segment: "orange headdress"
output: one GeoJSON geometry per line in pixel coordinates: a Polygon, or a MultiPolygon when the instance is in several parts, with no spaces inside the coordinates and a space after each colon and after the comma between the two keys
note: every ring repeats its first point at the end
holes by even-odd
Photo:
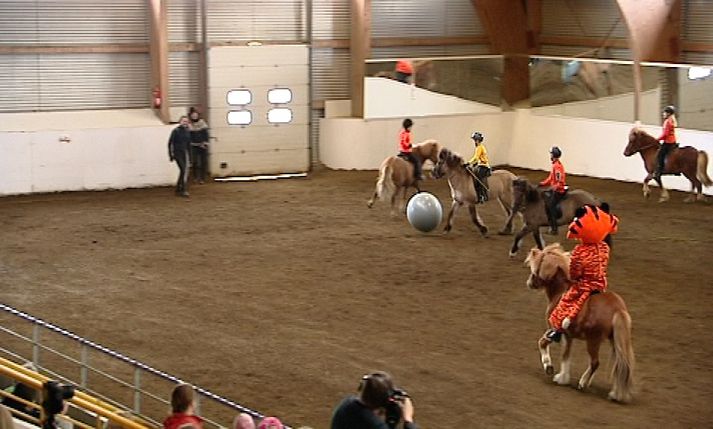
{"type": "Polygon", "coordinates": [[[569,226],[567,238],[580,240],[583,243],[598,243],[604,240],[608,235],[616,233],[618,229],[619,218],[609,213],[609,206],[604,202],[601,207],[587,205],[579,208],[573,221],[569,226]]]}

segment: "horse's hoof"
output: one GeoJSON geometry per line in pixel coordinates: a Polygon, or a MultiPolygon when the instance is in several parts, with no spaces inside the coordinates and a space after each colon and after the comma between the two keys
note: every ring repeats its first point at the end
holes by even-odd
{"type": "Polygon", "coordinates": [[[510,251],[508,255],[509,255],[509,258],[513,259],[517,254],[517,252],[514,252],[510,251]]]}
{"type": "Polygon", "coordinates": [[[666,198],[662,198],[664,197],[660,198],[659,197],[658,203],[664,203],[668,201],[670,199],[666,198]]]}
{"type": "Polygon", "coordinates": [[[577,390],[584,391],[586,388],[587,387],[580,383],[578,383],[577,388],[577,390]]]}
{"type": "Polygon", "coordinates": [[[555,374],[553,378],[553,382],[559,385],[565,385],[569,384],[569,377],[567,377],[562,374],[555,374]]]}
{"type": "Polygon", "coordinates": [[[554,373],[554,367],[551,365],[546,365],[545,370],[545,371],[548,376],[552,376],[554,373]]]}
{"type": "Polygon", "coordinates": [[[499,232],[498,230],[498,235],[505,235],[503,236],[511,235],[513,234],[512,230],[500,230],[499,232]]]}
{"type": "Polygon", "coordinates": [[[484,227],[480,229],[480,232],[483,237],[487,237],[488,232],[488,228],[486,227],[484,227]]]}
{"type": "Polygon", "coordinates": [[[371,202],[367,202],[367,206],[370,210],[373,206],[373,202],[369,201],[371,202]]]}

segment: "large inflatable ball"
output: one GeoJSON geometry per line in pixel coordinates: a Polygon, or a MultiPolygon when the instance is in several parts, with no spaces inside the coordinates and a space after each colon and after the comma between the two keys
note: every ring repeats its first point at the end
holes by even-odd
{"type": "Polygon", "coordinates": [[[406,212],[408,220],[413,227],[422,232],[429,232],[435,229],[441,222],[443,215],[442,205],[437,197],[427,192],[421,192],[414,195],[408,202],[406,212]]]}

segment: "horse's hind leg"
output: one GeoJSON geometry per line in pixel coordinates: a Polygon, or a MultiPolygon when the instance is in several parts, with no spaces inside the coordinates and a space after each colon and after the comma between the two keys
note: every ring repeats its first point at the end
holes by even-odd
{"type": "Polygon", "coordinates": [[[498,201],[505,212],[507,216],[507,220],[504,226],[497,234],[504,235],[512,235],[513,223],[514,218],[517,212],[509,207],[503,202],[502,198],[498,198],[498,201]]]}
{"type": "Polygon", "coordinates": [[[600,338],[587,338],[587,350],[590,357],[590,364],[586,371],[582,375],[578,384],[578,389],[582,390],[588,388],[591,384],[594,374],[599,366],[599,350],[602,339],[600,338]]]}
{"type": "Polygon", "coordinates": [[[481,235],[486,236],[488,231],[488,228],[483,224],[482,223],[477,212],[477,210],[474,204],[471,204],[468,206],[471,217],[471,218],[476,226],[478,227],[481,234],[481,235]]]}
{"type": "Polygon", "coordinates": [[[563,346],[563,350],[561,359],[561,363],[560,372],[553,377],[554,382],[560,385],[568,385],[570,381],[570,374],[571,362],[570,358],[572,341],[563,335],[562,340],[564,342],[563,346]]]}
{"type": "Polygon", "coordinates": [[[554,372],[554,367],[552,364],[549,348],[551,343],[548,339],[543,336],[538,341],[538,347],[541,357],[541,361],[546,374],[551,376],[554,372]]]}
{"type": "Polygon", "coordinates": [[[378,189],[379,188],[375,187],[375,190],[371,198],[368,202],[367,204],[368,208],[372,208],[375,202],[379,195],[378,194],[378,189]]]}

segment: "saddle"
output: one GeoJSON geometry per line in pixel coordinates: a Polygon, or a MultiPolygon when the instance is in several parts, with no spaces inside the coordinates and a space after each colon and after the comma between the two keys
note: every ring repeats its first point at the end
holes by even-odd
{"type": "Polygon", "coordinates": [[[676,176],[680,176],[683,174],[680,172],[671,172],[666,170],[671,169],[671,165],[673,156],[679,152],[680,147],[678,143],[675,143],[673,148],[669,151],[665,158],[664,163],[663,171],[661,175],[676,176]]]}
{"type": "MultiPolygon", "coordinates": [[[[563,214],[561,207],[561,203],[567,199],[568,195],[569,187],[565,187],[565,192],[561,196],[558,202],[552,207],[553,211],[554,218],[557,219],[561,218],[563,214]]],[[[542,193],[546,199],[545,210],[547,211],[549,206],[551,206],[551,202],[550,202],[553,197],[554,191],[552,190],[547,190],[542,193]]]]}

